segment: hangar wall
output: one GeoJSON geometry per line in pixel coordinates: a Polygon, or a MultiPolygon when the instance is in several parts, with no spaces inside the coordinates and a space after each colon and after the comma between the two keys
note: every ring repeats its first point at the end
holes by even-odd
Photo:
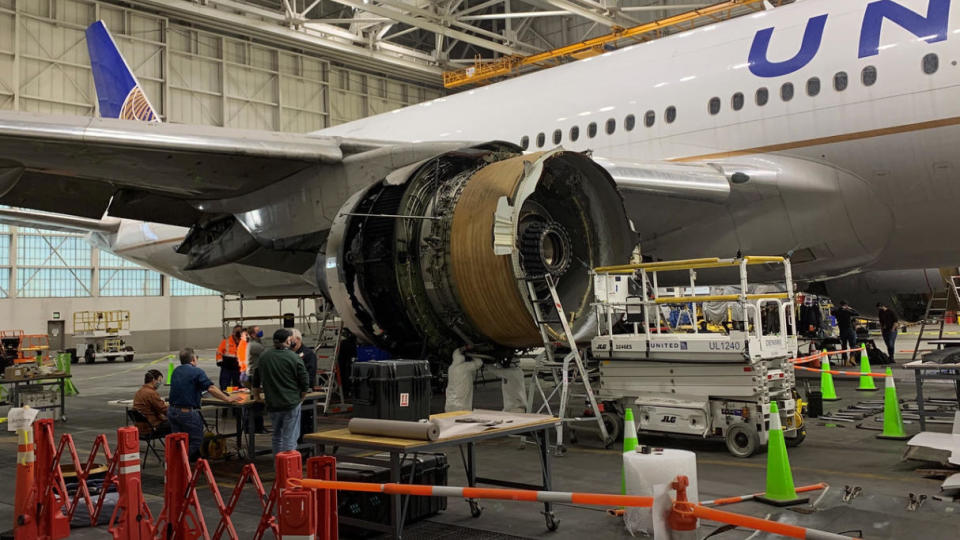
{"type": "MultiPolygon", "coordinates": [[[[355,70],[298,51],[269,46],[183,24],[161,15],[107,1],[75,0],[0,0],[0,108],[46,114],[89,116],[98,114],[96,98],[84,36],[85,27],[97,19],[104,20],[163,121],[294,132],[306,132],[439,97],[440,89],[355,70]]],[[[9,282],[11,270],[7,269],[8,282],[0,300],[0,328],[42,333],[54,312],[60,312],[70,334],[73,311],[119,309],[131,310],[133,335],[128,342],[141,352],[164,352],[184,346],[214,347],[222,335],[220,296],[172,296],[168,278],[164,277],[162,296],[101,296],[95,285],[88,295],[79,297],[17,298],[17,285],[9,282]]],[[[245,305],[246,313],[277,313],[277,301],[262,301],[245,305]]],[[[16,268],[16,251],[12,252],[7,265],[16,268]]],[[[16,246],[18,231],[14,228],[9,246],[16,246]]]]}

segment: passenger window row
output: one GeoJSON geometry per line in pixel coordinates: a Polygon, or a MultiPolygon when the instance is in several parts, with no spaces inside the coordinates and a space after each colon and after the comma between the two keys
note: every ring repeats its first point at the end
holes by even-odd
{"type": "MultiPolygon", "coordinates": [[[[637,117],[633,114],[628,114],[623,121],[623,129],[628,132],[633,131],[637,126],[637,117]]],[[[643,116],[643,123],[645,127],[650,128],[654,126],[656,121],[656,111],[648,110],[643,116]]],[[[668,106],[664,112],[664,120],[669,124],[675,122],[677,115],[677,110],[675,106],[668,106]]],[[[617,129],[617,118],[608,118],[604,124],[604,132],[609,135],[613,135],[617,129]]],[[[576,142],[580,137],[580,128],[577,124],[570,127],[567,135],[570,142],[576,142]]],[[[563,129],[557,129],[552,132],[551,140],[554,145],[560,145],[563,141],[563,129]]],[[[587,125],[586,134],[588,138],[595,138],[598,133],[598,123],[591,122],[587,125]]],[[[542,148],[546,143],[546,134],[542,132],[536,135],[534,142],[537,148],[542,148]]],[[[530,136],[522,136],[520,144],[525,151],[530,147],[530,136]]]]}
{"type": "MultiPolygon", "coordinates": [[[[924,73],[929,75],[937,72],[939,68],[939,57],[935,52],[923,56],[921,67],[924,73]]],[[[878,74],[875,66],[870,65],[861,69],[860,80],[865,87],[873,86],[877,81],[878,74]]],[[[840,93],[849,87],[849,78],[846,72],[842,71],[833,75],[833,89],[840,93]]],[[[821,80],[817,77],[812,77],[806,81],[806,94],[812,98],[821,93],[821,80]]],[[[796,93],[793,83],[787,82],[780,86],[780,97],[783,102],[790,102],[796,93]]],[[[740,111],[745,106],[745,95],[741,92],[735,92],[731,98],[731,108],[735,111],[740,111]]],[[[769,90],[765,87],[756,89],[755,100],[757,106],[765,106],[769,101],[769,90]]],[[[708,111],[711,116],[721,113],[722,105],[720,97],[712,97],[708,102],[708,111]]],[[[656,114],[652,109],[643,115],[643,125],[649,129],[656,123],[656,114]]],[[[636,127],[636,118],[632,113],[624,118],[623,127],[628,133],[636,127]]],[[[664,111],[664,119],[668,124],[675,121],[677,113],[676,107],[670,106],[664,111]]],[[[605,122],[605,132],[609,135],[613,135],[617,128],[617,119],[611,118],[605,122]]],[[[575,125],[569,129],[568,137],[571,142],[576,142],[580,136],[580,127],[575,125]]],[[[592,122],[587,125],[587,138],[595,138],[598,131],[597,123],[592,122]]],[[[556,129],[552,135],[553,145],[562,144],[563,134],[561,129],[556,129]]],[[[536,147],[541,148],[545,145],[546,137],[544,133],[539,133],[536,137],[536,147]]],[[[530,138],[524,135],[521,139],[521,146],[525,151],[530,145],[530,138]]]]}

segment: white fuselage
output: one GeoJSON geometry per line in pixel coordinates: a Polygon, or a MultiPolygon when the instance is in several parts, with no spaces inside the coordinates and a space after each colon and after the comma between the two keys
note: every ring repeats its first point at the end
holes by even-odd
{"type": "MultiPolygon", "coordinates": [[[[945,235],[926,235],[951,226],[950,218],[960,191],[957,154],[960,143],[960,14],[950,9],[945,35],[917,35],[920,25],[908,29],[892,19],[880,17],[867,0],[808,0],[660,39],[435,100],[318,131],[316,135],[405,142],[506,140],[526,146],[529,151],[560,146],[573,150],[592,150],[595,156],[616,160],[717,162],[745,158],[775,162],[778,156],[817,161],[849,174],[867,187],[879,221],[885,223],[881,249],[871,250],[870,260],[856,260],[856,270],[948,266],[960,261],[960,241],[945,235]],[[751,62],[751,49],[757,47],[758,32],[774,27],[765,56],[768,62],[751,62]],[[870,31],[880,28],[876,51],[861,58],[861,49],[874,43],[870,31]],[[923,69],[931,54],[939,64],[932,74],[923,69]],[[758,76],[763,67],[786,72],[776,76],[758,76]],[[781,97],[785,83],[793,84],[792,99],[781,97]],[[711,98],[719,98],[719,111],[711,111],[711,98]],[[766,104],[758,104],[757,94],[766,90],[766,104]],[[804,38],[817,37],[817,24],[822,24],[822,40],[804,38]],[[676,111],[672,121],[667,122],[668,110],[676,111]],[[627,130],[628,116],[633,118],[634,126],[627,130]],[[574,127],[580,135],[572,141],[574,127]]],[[[173,256],[162,235],[183,236],[183,228],[148,225],[159,240],[140,239],[141,247],[132,250],[121,233],[110,244],[111,251],[188,280],[223,290],[233,287],[216,281],[248,281],[241,268],[181,272],[174,267],[187,259],[173,256]]],[[[696,243],[673,241],[656,245],[659,257],[718,255],[684,252],[696,243]]],[[[898,0],[896,4],[927,18],[927,8],[949,0],[898,0]]],[[[251,269],[291,281],[282,286],[311,288],[308,277],[251,269]]],[[[744,246],[786,252],[797,245],[744,246]]],[[[249,276],[252,287],[268,283],[264,274],[249,276]]],[[[643,234],[645,214],[639,211],[631,216],[643,234]]],[[[732,216],[733,227],[752,226],[742,217],[732,216]]],[[[823,197],[838,197],[844,186],[823,192],[823,197]]],[[[816,216],[817,204],[801,211],[816,216]]],[[[938,23],[931,8],[930,29],[938,23]]],[[[675,216],[679,223],[696,216],[675,216]]]]}

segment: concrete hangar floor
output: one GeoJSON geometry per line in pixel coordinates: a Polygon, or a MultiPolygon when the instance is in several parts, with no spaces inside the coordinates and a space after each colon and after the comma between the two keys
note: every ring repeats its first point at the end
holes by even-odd
{"type": "MultiPolygon", "coordinates": [[[[931,540],[956,538],[960,520],[960,504],[933,500],[942,481],[920,477],[915,469],[931,465],[901,460],[905,442],[875,439],[875,431],[856,429],[853,424],[829,423],[810,419],[806,442],[790,451],[790,461],[797,486],[825,482],[831,485],[825,496],[813,495],[818,511],[811,513],[809,505],[784,510],[749,501],[723,508],[731,511],[858,537],[893,539],[923,538],[931,540]],[[928,495],[926,502],[914,512],[906,509],[909,493],[928,495]],[[845,486],[861,486],[863,494],[846,504],[841,500],[845,486]]],[[[407,527],[404,537],[413,539],[456,538],[483,539],[535,538],[568,539],[629,537],[620,518],[608,516],[603,508],[562,505],[554,509],[560,522],[557,532],[546,532],[538,503],[483,501],[484,514],[474,519],[465,501],[450,499],[445,511],[407,527]]],[[[72,433],[83,460],[97,434],[105,433],[113,445],[116,428],[123,425],[123,410],[105,406],[108,400],[133,397],[145,371],[160,355],[142,355],[131,364],[75,365],[73,375],[80,394],[67,400],[68,421],[56,423],[57,433],[72,433]]],[[[729,456],[722,443],[641,437],[639,443],[691,450],[697,453],[700,500],[763,492],[766,464],[764,452],[745,460],[729,456]]],[[[621,460],[618,449],[604,449],[598,438],[584,433],[563,457],[553,459],[553,488],[558,491],[619,493],[621,460]]],[[[533,446],[522,449],[516,439],[497,439],[485,442],[479,452],[481,474],[533,483],[540,477],[533,446]]],[[[162,506],[163,471],[151,457],[143,468],[144,494],[155,517],[162,506]]],[[[256,529],[260,508],[254,497],[245,491],[233,519],[241,538],[249,538],[256,529]]],[[[17,437],[6,431],[0,437],[0,485],[15,485],[17,437]]],[[[827,411],[834,411],[865,399],[882,399],[882,391],[868,395],[854,391],[856,379],[836,381],[841,401],[826,404],[827,411]]],[[[226,499],[238,476],[244,462],[235,459],[212,463],[218,484],[226,499]]],[[[499,408],[500,391],[494,382],[477,389],[476,408],[499,408]]],[[[901,400],[911,400],[914,395],[913,373],[897,367],[894,371],[901,400]]],[[[13,524],[14,489],[0,490],[0,524],[13,524]]],[[[467,484],[458,453],[448,452],[450,486],[467,484]]],[[[929,397],[954,397],[953,385],[927,383],[924,393],[929,397]]],[[[256,463],[268,490],[274,478],[270,456],[260,456],[256,463]]],[[[109,538],[105,525],[97,528],[74,529],[70,538],[109,538]]],[[[218,520],[210,493],[205,488],[200,495],[209,526],[218,520]]],[[[218,373],[210,351],[201,351],[201,366],[211,377],[218,373]]],[[[737,529],[718,533],[714,538],[744,539],[753,532],[737,529]]],[[[700,539],[716,531],[714,522],[701,526],[700,539]]],[[[332,416],[328,428],[342,427],[346,419],[332,416]]],[[[434,396],[433,411],[442,408],[443,395],[434,396]]],[[[949,432],[949,426],[933,424],[927,430],[949,432]]],[[[910,435],[920,428],[908,420],[905,428],[910,435]]],[[[259,445],[269,449],[269,437],[257,439],[259,445]]],[[[752,538],[771,538],[775,536],[757,535],[752,538]]]]}

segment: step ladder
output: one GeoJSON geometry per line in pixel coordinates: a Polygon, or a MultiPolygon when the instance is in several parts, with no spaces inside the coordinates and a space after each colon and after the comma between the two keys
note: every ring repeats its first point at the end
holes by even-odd
{"type": "MultiPolygon", "coordinates": [[[[954,274],[948,278],[946,286],[943,290],[932,293],[927,303],[925,314],[922,320],[912,356],[911,361],[915,361],[919,353],[922,342],[932,339],[942,339],[944,334],[945,316],[952,302],[954,306],[960,307],[960,276],[954,274]],[[928,326],[933,326],[932,319],[939,319],[937,338],[930,338],[925,336],[928,326]]],[[[929,331],[935,330],[932,327],[929,331]]],[[[938,349],[942,347],[938,345],[938,349]]]]}
{"type": "Polygon", "coordinates": [[[329,318],[325,316],[321,323],[318,341],[315,350],[318,361],[318,383],[325,393],[323,405],[323,413],[342,412],[350,408],[346,403],[342,385],[339,378],[341,377],[337,360],[340,350],[343,326],[342,320],[338,318],[329,318]],[[334,404],[334,396],[338,396],[339,401],[334,404]]]}
{"type": "Polygon", "coordinates": [[[557,292],[555,280],[551,274],[536,278],[526,278],[527,288],[534,313],[534,319],[539,329],[544,346],[544,354],[537,357],[537,364],[532,377],[528,395],[527,412],[547,413],[557,417],[562,421],[557,428],[555,451],[558,456],[565,452],[564,439],[564,425],[573,422],[596,422],[602,439],[605,445],[612,443],[590,382],[590,375],[585,366],[557,292]],[[558,316],[558,321],[547,320],[544,315],[535,283],[541,280],[545,281],[558,316]],[[589,417],[568,417],[567,412],[571,397],[586,397],[589,404],[589,410],[593,416],[589,417]],[[565,340],[571,351],[558,363],[555,356],[555,342],[565,340]],[[541,373],[547,371],[551,373],[554,385],[553,391],[548,395],[541,380],[541,373]],[[549,324],[560,321],[564,334],[556,341],[550,337],[553,330],[549,324]],[[550,401],[559,391],[560,403],[556,413],[554,413],[550,401]],[[571,394],[571,384],[583,384],[583,394],[571,394]],[[537,395],[543,400],[542,405],[534,411],[534,400],[537,395]]]}

